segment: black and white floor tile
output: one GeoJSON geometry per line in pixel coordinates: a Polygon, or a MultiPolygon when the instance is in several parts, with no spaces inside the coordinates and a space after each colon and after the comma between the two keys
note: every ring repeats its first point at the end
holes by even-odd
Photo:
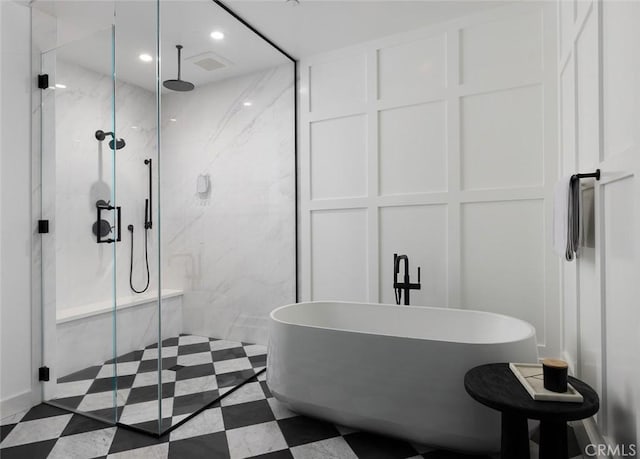
{"type": "MultiPolygon", "coordinates": [[[[162,340],[162,431],[184,419],[203,407],[219,398],[238,385],[246,381],[266,366],[266,348],[263,346],[185,334],[162,340]]],[[[158,433],[158,346],[156,342],[142,350],[135,351],[98,365],[90,367],[58,379],[57,389],[58,397],[51,401],[67,408],[112,421],[116,416],[118,422],[158,433]],[[117,412],[114,408],[114,375],[117,368],[117,412]]]]}
{"type": "MultiPolygon", "coordinates": [[[[2,420],[0,455],[3,459],[38,459],[42,458],[87,459],[91,458],[180,459],[216,458],[225,459],[255,458],[272,459],[344,459],[363,458],[380,459],[413,458],[443,459],[486,458],[488,456],[472,456],[433,449],[369,433],[362,432],[294,414],[270,395],[263,373],[171,432],[159,438],[108,425],[46,405],[38,405],[27,412],[2,420]]],[[[580,457],[575,439],[569,443],[574,457],[580,457]]],[[[537,444],[531,441],[532,459],[537,457],[537,444]]]]}

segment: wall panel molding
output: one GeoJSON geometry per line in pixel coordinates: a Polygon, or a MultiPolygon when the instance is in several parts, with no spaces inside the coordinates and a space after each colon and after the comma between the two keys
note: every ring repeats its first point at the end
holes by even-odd
{"type": "Polygon", "coordinates": [[[640,68],[637,46],[640,36],[636,25],[640,17],[640,5],[635,2],[592,0],[557,1],[560,14],[559,32],[563,40],[559,62],[559,77],[562,175],[599,168],[602,174],[601,180],[594,183],[594,242],[575,263],[563,263],[562,291],[563,323],[563,349],[567,358],[575,363],[575,373],[594,387],[601,396],[601,408],[596,420],[604,441],[613,447],[636,445],[640,437],[640,396],[637,367],[629,363],[636,360],[635,350],[640,344],[637,331],[640,318],[637,307],[637,287],[632,279],[640,278],[640,265],[637,252],[638,216],[640,212],[640,190],[636,179],[640,174],[640,137],[639,133],[640,93],[637,83],[637,75],[640,68]],[[568,12],[573,6],[573,18],[568,12]]]}
{"type": "MultiPolygon", "coordinates": [[[[425,291],[413,297],[422,304],[457,308],[474,307],[474,302],[462,294],[469,268],[463,256],[463,209],[470,207],[483,208],[537,209],[529,214],[536,227],[525,240],[519,240],[522,223],[504,218],[504,233],[514,245],[531,243],[534,248],[520,259],[517,253],[512,254],[518,264],[534,263],[535,279],[519,276],[507,290],[534,286],[534,313],[511,301],[484,307],[536,321],[541,355],[560,355],[558,264],[551,251],[551,233],[546,229],[551,213],[551,200],[557,172],[556,105],[556,11],[552,5],[541,2],[502,7],[448,22],[308,58],[301,62],[301,87],[306,87],[301,99],[300,196],[301,300],[321,300],[323,296],[340,297],[340,292],[322,292],[313,288],[314,274],[323,267],[311,255],[317,249],[312,216],[317,212],[366,210],[366,261],[360,253],[357,264],[367,263],[367,302],[393,301],[389,292],[391,253],[406,250],[411,260],[411,275],[421,264],[425,291]],[[312,199],[311,148],[313,141],[309,134],[316,122],[364,114],[368,125],[359,142],[366,145],[367,196],[332,195],[330,199],[312,199]],[[309,103],[307,94],[318,93],[313,84],[329,87],[331,82],[319,82],[314,67],[327,68],[337,62],[347,63],[341,69],[343,87],[333,95],[354,94],[341,101],[332,101],[319,108],[309,103]],[[519,121],[493,101],[494,94],[509,94],[524,91],[534,107],[519,121]],[[479,123],[472,146],[463,142],[464,100],[478,99],[475,116],[479,123]],[[484,174],[479,186],[463,190],[463,170],[484,174]],[[505,54],[523,51],[527,58],[514,61],[500,51],[506,38],[514,47],[505,54]],[[497,73],[485,68],[487,59],[510,71],[497,73]],[[475,163],[465,162],[463,150],[475,147],[475,163]],[[509,173],[531,175],[525,186],[518,176],[509,181],[509,173]],[[505,131],[511,121],[520,130],[505,131]],[[496,147],[506,160],[499,163],[496,147]]],[[[493,241],[491,234],[477,234],[480,245],[493,241]]],[[[338,171],[323,178],[328,186],[342,174],[338,171]]],[[[343,231],[352,234],[354,223],[348,223],[343,231]]],[[[344,297],[356,297],[356,290],[344,293],[344,297]]],[[[495,257],[495,263],[503,263],[505,258],[495,257]]],[[[345,186],[335,181],[336,191],[345,186]]]]}

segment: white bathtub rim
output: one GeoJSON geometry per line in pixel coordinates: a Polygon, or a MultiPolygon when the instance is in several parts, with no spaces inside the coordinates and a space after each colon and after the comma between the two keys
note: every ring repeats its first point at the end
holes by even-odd
{"type": "Polygon", "coordinates": [[[371,336],[381,336],[411,340],[423,341],[446,342],[456,344],[463,344],[471,346],[478,346],[497,345],[523,341],[530,339],[536,336],[536,330],[534,326],[528,322],[524,320],[503,314],[479,310],[428,306],[397,305],[393,304],[343,301],[317,300],[287,304],[276,308],[270,312],[270,319],[281,324],[303,328],[311,328],[321,330],[329,330],[348,333],[354,333],[371,336]],[[417,309],[432,309],[449,311],[453,310],[503,318],[521,323],[528,330],[527,334],[513,339],[505,339],[488,342],[472,342],[449,339],[422,338],[385,333],[375,333],[345,328],[325,327],[307,324],[301,324],[280,319],[274,316],[280,311],[292,307],[309,304],[326,304],[328,303],[351,304],[356,305],[394,307],[417,309]]]}

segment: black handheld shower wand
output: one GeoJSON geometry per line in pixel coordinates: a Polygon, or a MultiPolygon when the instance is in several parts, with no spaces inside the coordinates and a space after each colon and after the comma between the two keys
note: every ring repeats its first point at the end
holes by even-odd
{"type": "Polygon", "coordinates": [[[145,243],[145,260],[147,276],[146,286],[141,290],[137,290],[133,285],[132,274],[133,276],[133,259],[134,237],[134,226],[130,225],[128,226],[131,236],[130,276],[130,289],[136,293],[143,293],[149,288],[150,280],[150,275],[148,255],[148,232],[152,227],[152,159],[150,158],[144,160],[144,164],[148,166],[149,188],[149,194],[145,201],[144,231],[145,243]]]}
{"type": "Polygon", "coordinates": [[[144,288],[138,291],[133,285],[133,278],[132,280],[133,272],[134,232],[134,226],[131,224],[127,226],[131,236],[130,264],[130,278],[129,276],[130,286],[131,290],[136,293],[143,293],[149,288],[150,282],[150,275],[148,253],[148,239],[147,230],[144,231],[145,237],[145,261],[147,277],[146,284],[144,288]]]}

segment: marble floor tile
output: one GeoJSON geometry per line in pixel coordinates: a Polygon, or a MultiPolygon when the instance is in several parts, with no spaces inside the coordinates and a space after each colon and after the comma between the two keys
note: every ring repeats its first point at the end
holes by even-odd
{"type": "Polygon", "coordinates": [[[204,364],[213,362],[212,353],[209,351],[207,352],[190,354],[186,355],[182,355],[178,356],[177,361],[177,365],[190,366],[204,364]]]}
{"type": "MultiPolygon", "coordinates": [[[[163,384],[163,394],[168,396],[163,402],[163,429],[181,421],[186,421],[170,433],[158,437],[107,424],[45,404],[39,405],[26,412],[3,419],[0,457],[4,459],[85,459],[91,458],[141,459],[258,458],[265,459],[375,459],[498,459],[499,453],[491,455],[463,455],[333,424],[294,413],[274,397],[263,378],[256,377],[196,416],[190,417],[206,400],[215,400],[220,393],[234,389],[230,382],[250,378],[254,373],[243,371],[218,375],[198,376],[195,380],[181,379],[163,384]],[[220,389],[207,389],[215,380],[205,378],[219,378],[226,386],[220,389]]],[[[154,400],[124,405],[118,408],[124,419],[150,431],[158,428],[158,403],[154,400]]],[[[132,398],[133,388],[128,398],[143,400],[155,394],[155,387],[141,385],[132,398]]],[[[569,433],[570,457],[581,458],[579,445],[571,427],[569,433]]],[[[538,456],[537,434],[530,441],[531,459],[538,456]]],[[[204,342],[188,340],[188,353],[204,342]]],[[[237,356],[239,351],[217,354],[222,357],[237,356]]],[[[94,380],[100,369],[80,374],[92,374],[94,380]]],[[[112,408],[103,410],[107,415],[115,412],[112,408]]],[[[98,407],[98,401],[90,398],[98,407]]],[[[229,362],[238,359],[226,358],[229,362]]],[[[79,381],[72,378],[67,382],[79,381]]]]}
{"type": "Polygon", "coordinates": [[[28,443],[34,443],[59,437],[72,416],[72,414],[56,416],[22,422],[16,425],[2,442],[0,448],[8,448],[14,446],[22,445],[28,443]]]}
{"type": "Polygon", "coordinates": [[[210,342],[210,350],[212,351],[216,351],[226,349],[234,348],[238,347],[238,342],[223,340],[215,340],[210,342]]]}
{"type": "Polygon", "coordinates": [[[244,370],[252,369],[252,365],[248,358],[244,357],[246,358],[241,358],[221,361],[219,362],[214,362],[214,366],[216,374],[221,374],[244,370]]]}
{"type": "Polygon", "coordinates": [[[212,390],[217,389],[217,379],[215,375],[205,376],[177,381],[175,385],[175,390],[174,395],[179,396],[212,390]]]}
{"type": "Polygon", "coordinates": [[[107,364],[103,365],[98,374],[95,378],[111,378],[115,376],[117,371],[117,376],[136,374],[140,363],[138,360],[133,362],[126,362],[114,364],[107,364]]]}
{"type": "MultiPolygon", "coordinates": [[[[178,422],[254,376],[266,358],[261,352],[265,347],[237,342],[184,334],[177,337],[166,338],[162,342],[162,397],[176,399],[172,410],[163,409],[167,415],[162,422],[178,422]],[[246,357],[245,347],[249,348],[250,358],[246,357]]],[[[71,410],[87,412],[108,420],[115,418],[124,423],[135,422],[137,428],[157,430],[152,424],[155,419],[149,417],[154,410],[148,403],[157,399],[157,361],[159,350],[157,343],[148,346],[144,349],[130,352],[117,358],[57,379],[60,396],[52,401],[71,410]],[[118,413],[115,409],[112,394],[115,381],[113,375],[116,369],[118,373],[117,385],[119,390],[117,399],[118,413]]],[[[3,435],[8,435],[8,428],[3,435]]]]}
{"type": "Polygon", "coordinates": [[[188,345],[192,344],[205,343],[209,342],[210,338],[205,337],[196,335],[181,335],[179,338],[179,345],[181,346],[188,345]]]}
{"type": "Polygon", "coordinates": [[[82,380],[80,381],[76,381],[64,383],[58,383],[56,386],[56,398],[64,398],[82,395],[86,394],[88,390],[91,386],[94,380],[82,380]]]}
{"type": "Polygon", "coordinates": [[[180,426],[170,433],[170,439],[171,441],[184,439],[207,434],[224,431],[224,425],[221,410],[219,407],[208,409],[197,415],[184,424],[180,426]]]}
{"type": "Polygon", "coordinates": [[[172,441],[169,446],[169,457],[182,458],[205,458],[228,459],[230,456],[229,446],[224,432],[216,432],[218,433],[207,434],[180,440],[172,441]]]}
{"type": "Polygon", "coordinates": [[[116,431],[116,427],[110,427],[110,428],[66,436],[59,439],[50,453],[47,459],[91,458],[98,457],[107,455],[112,441],[116,431]]]}
{"type": "MultiPolygon", "coordinates": [[[[157,387],[158,381],[158,372],[146,372],[144,373],[138,373],[135,377],[132,387],[133,388],[156,385],[157,387]]],[[[161,379],[163,384],[170,382],[174,382],[176,379],[176,372],[169,370],[162,370],[161,379]]]]}
{"type": "Polygon", "coordinates": [[[239,428],[225,431],[228,441],[231,459],[240,459],[259,455],[289,448],[277,423],[273,421],[239,428]]]}
{"type": "Polygon", "coordinates": [[[123,389],[118,391],[117,390],[117,395],[114,400],[113,391],[108,391],[90,394],[85,395],[78,407],[78,411],[85,412],[90,412],[114,407],[114,405],[119,406],[125,405],[127,399],[130,391],[130,389],[123,389]]]}
{"type": "Polygon", "coordinates": [[[107,459],[167,459],[168,457],[169,443],[165,443],[161,444],[146,447],[133,449],[107,455],[107,459]]]}
{"type": "MultiPolygon", "coordinates": [[[[148,421],[153,421],[158,419],[159,409],[159,404],[157,400],[154,400],[146,402],[126,405],[120,417],[120,422],[126,424],[133,425],[148,421]]],[[[168,417],[172,416],[173,404],[173,398],[162,399],[162,417],[168,417]]]]}
{"type": "Polygon", "coordinates": [[[332,438],[305,444],[291,448],[291,453],[295,459],[358,459],[358,457],[349,446],[345,440],[341,437],[332,438]]]}
{"type": "Polygon", "coordinates": [[[16,424],[21,421],[21,420],[26,414],[29,410],[25,410],[8,416],[2,417],[0,420],[0,426],[2,426],[10,424],[16,424]]]}
{"type": "Polygon", "coordinates": [[[266,355],[267,353],[267,347],[265,346],[255,344],[253,345],[248,345],[244,347],[245,352],[248,357],[259,355],[266,355]]]}
{"type": "Polygon", "coordinates": [[[220,403],[222,407],[233,405],[264,399],[265,395],[259,382],[255,381],[246,383],[242,386],[226,397],[222,399],[220,403]]]}

